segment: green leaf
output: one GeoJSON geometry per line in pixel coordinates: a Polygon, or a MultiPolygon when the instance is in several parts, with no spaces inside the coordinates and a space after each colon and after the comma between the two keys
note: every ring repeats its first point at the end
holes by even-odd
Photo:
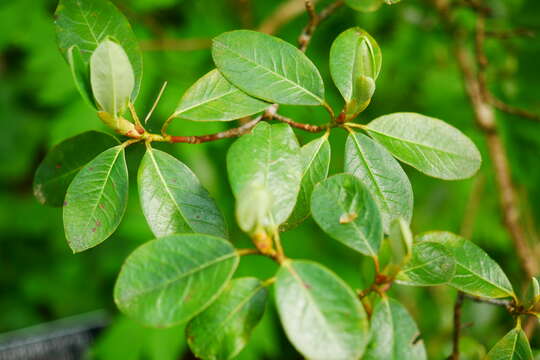
{"type": "Polygon", "coordinates": [[[452,251],[456,262],[456,270],[455,275],[449,284],[459,290],[473,295],[491,298],[515,297],[512,286],[500,266],[493,260],[480,248],[472,242],[452,233],[446,232],[428,232],[417,237],[416,242],[427,241],[438,242],[445,246],[452,251]]]}
{"type": "Polygon", "coordinates": [[[80,51],[81,63],[88,66],[92,54],[103,40],[111,38],[118,42],[126,52],[133,69],[135,77],[135,85],[130,98],[134,101],[139,91],[142,75],[142,54],[137,40],[127,20],[121,12],[109,0],[60,0],[55,14],[57,39],[60,50],[69,64],[69,49],[76,45],[80,51]]]}
{"type": "Polygon", "coordinates": [[[182,235],[172,235],[148,242],[137,248],[126,260],[118,277],[114,291],[115,302],[123,312],[146,325],[163,327],[176,325],[187,321],[202,311],[216,299],[230,280],[239,262],[238,254],[229,242],[216,237],[200,234],[184,234],[182,235]]]}
{"type": "Polygon", "coordinates": [[[381,69],[382,59],[381,51],[375,40],[365,31],[357,27],[342,32],[335,40],[332,45],[330,52],[330,69],[333,80],[346,102],[346,112],[353,117],[367,107],[375,90],[375,82],[381,69]]]}
{"type": "Polygon", "coordinates": [[[362,134],[350,134],[346,142],[345,159],[345,171],[354,175],[366,186],[373,196],[379,208],[382,220],[384,232],[388,233],[390,229],[390,225],[393,220],[401,217],[409,224],[411,220],[413,211],[413,194],[412,187],[407,176],[399,164],[385,148],[368,137],[362,134]]]}
{"type": "Polygon", "coordinates": [[[68,243],[72,250],[76,253],[86,250],[99,244],[108,238],[116,229],[120,223],[126,209],[128,197],[128,173],[125,158],[124,145],[119,145],[103,152],[85,166],[75,177],[68,188],[63,209],[64,228],[68,243]]]}
{"type": "Polygon", "coordinates": [[[218,69],[229,81],[242,90],[252,96],[274,103],[296,105],[322,105],[324,101],[324,85],[320,74],[316,67],[302,52],[292,45],[278,38],[265,34],[248,30],[238,30],[221,34],[213,40],[212,55],[218,69]]]}
{"type": "Polygon", "coordinates": [[[202,233],[227,238],[227,229],[223,217],[216,204],[209,194],[207,190],[203,188],[196,176],[187,166],[172,156],[162,151],[153,149],[149,147],[141,162],[138,173],[139,195],[143,211],[149,225],[156,238],[177,233],[202,233]]]}
{"type": "Polygon", "coordinates": [[[379,9],[383,3],[383,0],[344,0],[347,5],[355,10],[363,12],[371,12],[375,11],[379,9]]]}
{"type": "Polygon", "coordinates": [[[81,168],[98,155],[107,149],[119,144],[115,138],[105,133],[94,131],[89,131],[67,139],[52,148],[39,166],[34,177],[33,188],[34,194],[41,204],[53,206],[62,206],[63,204],[67,189],[72,180],[81,168]]]}
{"type": "Polygon", "coordinates": [[[294,208],[300,187],[302,172],[302,166],[298,142],[291,128],[286,124],[278,124],[272,125],[262,122],[255,127],[251,134],[242,136],[231,146],[227,155],[227,165],[229,177],[233,192],[238,199],[245,190],[251,187],[260,187],[270,194],[271,204],[271,214],[273,218],[271,222],[277,227],[288,218],[294,208]]]}
{"type": "Polygon", "coordinates": [[[190,120],[201,121],[227,121],[242,118],[265,110],[270,104],[266,102],[256,99],[248,95],[233,85],[222,76],[220,72],[216,69],[211,71],[201,78],[186,91],[175,111],[174,116],[190,120]]]}
{"type": "Polygon", "coordinates": [[[412,254],[413,240],[413,236],[410,228],[408,223],[402,218],[398,218],[393,221],[390,226],[390,230],[388,238],[391,252],[392,256],[392,263],[397,265],[401,265],[409,260],[412,254]]]}
{"type": "Polygon", "coordinates": [[[89,64],[84,62],[83,58],[79,49],[78,46],[75,45],[68,49],[67,54],[67,59],[72,75],[74,81],[77,89],[83,98],[84,101],[94,108],[96,108],[92,91],[90,79],[90,69],[89,64]]]}
{"type": "Polygon", "coordinates": [[[378,208],[371,194],[360,182],[357,178],[349,174],[337,174],[317,184],[313,192],[311,202],[311,209],[314,219],[328,235],[350,247],[368,256],[376,256],[383,236],[381,219],[378,208]]]}
{"type": "Polygon", "coordinates": [[[275,293],[278,312],[288,338],[296,348],[303,356],[312,360],[329,360],[358,359],[363,353],[368,339],[367,320],[363,307],[353,292],[343,281],[330,271],[318,264],[305,261],[287,261],[282,266],[277,275],[277,280],[275,286],[275,293]]]}
{"type": "Polygon", "coordinates": [[[432,286],[445,284],[452,280],[456,271],[456,263],[452,251],[440,243],[428,241],[423,241],[413,245],[412,258],[397,276],[396,279],[398,283],[415,286],[432,286]]]}
{"type": "Polygon", "coordinates": [[[310,209],[312,191],[316,184],[325,179],[328,175],[331,157],[331,146],[326,135],[314,140],[303,146],[300,151],[302,161],[303,171],[301,186],[295,207],[283,228],[290,229],[298,225],[308,218],[311,212],[311,207],[310,209]]]}
{"type": "Polygon", "coordinates": [[[223,360],[233,359],[247,344],[253,330],[263,316],[267,300],[267,291],[259,279],[253,278],[241,278],[233,280],[214,303],[189,323],[186,332],[188,343],[191,349],[197,358],[223,360]]]}
{"type": "Polygon", "coordinates": [[[382,297],[373,310],[370,327],[370,340],[363,360],[420,360],[427,359],[426,351],[422,340],[418,340],[419,332],[417,325],[405,307],[396,300],[386,297],[382,297]]]}
{"type": "Polygon", "coordinates": [[[415,113],[395,113],[377,118],[367,125],[367,130],[371,136],[385,146],[395,156],[402,161],[416,168],[427,175],[448,180],[454,180],[468,178],[475,174],[481,165],[481,156],[473,142],[457,129],[440,120],[415,113]]]}
{"type": "Polygon", "coordinates": [[[485,359],[486,360],[531,360],[534,358],[526,335],[521,328],[515,328],[508,333],[490,350],[485,359]]]}
{"type": "Polygon", "coordinates": [[[127,109],[134,86],[134,73],[126,53],[120,45],[108,39],[100,43],[92,55],[90,61],[90,74],[92,90],[99,109],[104,111],[114,116],[120,115],[127,109]]]}

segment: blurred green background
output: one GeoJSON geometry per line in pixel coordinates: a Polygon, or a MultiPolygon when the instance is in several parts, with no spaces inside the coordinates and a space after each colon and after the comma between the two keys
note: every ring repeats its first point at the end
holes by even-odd
{"type": "MultiPolygon", "coordinates": [[[[65,138],[90,129],[104,129],[92,110],[84,103],[75,88],[67,65],[56,48],[53,18],[56,0],[20,0],[0,2],[0,333],[98,309],[107,309],[113,322],[99,338],[89,356],[98,359],[189,359],[183,338],[183,328],[160,330],[144,328],[118,314],[112,300],[112,287],[123,260],[135,247],[152,238],[139,206],[135,177],[143,146],[132,146],[127,153],[132,184],[128,210],[120,229],[102,245],[78,255],[71,254],[63,235],[61,209],[42,207],[32,195],[33,173],[49,148],[65,138]]],[[[496,186],[482,134],[476,128],[450,48],[450,43],[440,26],[439,19],[426,1],[404,0],[398,5],[381,7],[376,13],[361,14],[345,7],[320,26],[307,53],[323,73],[330,103],[338,110],[341,103],[329,76],[328,59],[330,43],[341,31],[358,24],[373,35],[383,51],[383,67],[372,104],[361,117],[360,122],[395,111],[419,112],[446,120],[470,136],[485,155],[482,170],[473,180],[446,182],[426,177],[407,167],[415,193],[415,212],[412,226],[415,233],[434,229],[471,232],[471,238],[501,264],[518,290],[524,282],[510,239],[501,223],[496,186]]],[[[273,0],[115,0],[115,4],[126,14],[145,49],[143,88],[136,105],[139,113],[147,112],[165,79],[170,83],[149,126],[157,132],[184,92],[195,80],[213,68],[208,40],[224,31],[241,28],[257,28],[285,1],[273,0]],[[159,43],[157,39],[178,39],[182,41],[159,43]],[[160,50],[162,44],[175,49],[160,50]]],[[[488,40],[489,78],[492,90],[505,101],[540,112],[540,37],[488,40]]],[[[534,222],[540,217],[540,123],[501,114],[497,115],[521,201],[528,236],[539,250],[534,222]]],[[[451,351],[452,309],[456,291],[446,288],[414,289],[396,285],[390,293],[399,298],[416,318],[431,359],[444,359],[451,351]]],[[[361,287],[371,264],[328,237],[311,220],[282,236],[288,256],[317,260],[333,269],[354,287],[361,287]]],[[[233,139],[200,145],[177,145],[166,148],[191,167],[218,202],[229,223],[232,241],[242,247],[249,244],[234,222],[234,203],[226,175],[225,154],[233,139]]],[[[477,359],[512,327],[512,319],[502,310],[486,305],[466,302],[463,322],[471,325],[463,331],[463,359],[477,359]]],[[[281,331],[273,306],[269,306],[248,347],[241,354],[239,359],[300,359],[281,331]]],[[[540,3],[536,0],[493,0],[488,3],[495,11],[487,26],[492,30],[519,28],[540,30],[540,3]]],[[[232,124],[196,123],[177,119],[171,129],[172,134],[193,135],[223,130],[232,124]]],[[[276,268],[268,259],[244,258],[237,275],[255,274],[262,278],[271,277],[276,268]]],[[[327,122],[323,109],[282,106],[282,113],[302,122],[319,123],[327,122]]],[[[331,136],[333,156],[332,172],[342,172],[345,133],[338,129],[331,136]]],[[[277,35],[293,43],[308,19],[304,13],[279,28],[277,35]]],[[[473,28],[472,16],[465,10],[459,14],[464,26],[473,28]]],[[[537,330],[532,346],[540,349],[540,336],[537,330]]],[[[302,144],[314,135],[297,133],[302,144]]]]}

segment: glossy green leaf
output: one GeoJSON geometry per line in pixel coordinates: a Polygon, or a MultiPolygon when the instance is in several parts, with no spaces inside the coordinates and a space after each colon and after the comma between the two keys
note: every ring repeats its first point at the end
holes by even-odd
{"type": "Polygon", "coordinates": [[[200,234],[184,234],[182,235],[172,235],[148,242],[137,248],[126,260],[118,277],[114,291],[115,302],[123,312],[146,325],[159,327],[176,325],[187,321],[202,311],[217,298],[232,276],[239,262],[238,254],[229,242],[216,237],[200,234]]]}
{"type": "Polygon", "coordinates": [[[33,188],[34,194],[40,203],[52,206],[62,206],[63,204],[67,189],[72,180],[82,167],[101,153],[109,148],[113,147],[119,143],[115,138],[105,133],[94,131],[89,131],[67,139],[52,148],[39,166],[34,177],[33,188]]]}
{"type": "Polygon", "coordinates": [[[128,197],[128,175],[125,157],[124,146],[120,145],[103,152],[85,166],[75,177],[68,188],[63,209],[64,230],[70,247],[75,253],[86,250],[99,244],[108,238],[116,229],[120,223],[126,209],[128,197]]]}
{"type": "Polygon", "coordinates": [[[533,277],[531,280],[532,284],[532,292],[534,299],[534,301],[535,303],[540,302],[540,285],[538,280],[537,277],[533,277]]]}
{"type": "Polygon", "coordinates": [[[531,360],[534,358],[526,335],[521,328],[515,328],[505,335],[489,352],[485,358],[485,360],[531,360]]]}
{"type": "Polygon", "coordinates": [[[216,204],[209,194],[207,190],[203,188],[196,176],[186,165],[171,155],[159,150],[148,148],[146,153],[141,162],[138,173],[139,195],[143,211],[149,225],[156,238],[177,233],[199,233],[212,235],[227,238],[227,229],[223,217],[216,204]]]}
{"type": "Polygon", "coordinates": [[[350,247],[368,256],[376,256],[383,236],[381,219],[377,205],[371,194],[354,175],[347,174],[337,174],[317,184],[313,192],[311,202],[311,210],[314,219],[318,224],[328,235],[350,247]]]}
{"type": "Polygon", "coordinates": [[[416,168],[427,175],[448,180],[464,179],[470,177],[476,173],[481,164],[481,156],[473,142],[457,129],[440,120],[415,113],[395,113],[377,118],[367,125],[367,130],[372,137],[383,145],[395,156],[402,161],[416,168]]]}
{"type": "Polygon", "coordinates": [[[383,0],[344,0],[347,5],[355,10],[363,12],[371,12],[375,11],[379,9],[383,3],[383,0]]]}
{"type": "Polygon", "coordinates": [[[414,320],[408,312],[407,309],[396,300],[385,297],[380,299],[373,310],[370,327],[370,340],[363,360],[420,360],[427,359],[426,351],[423,342],[419,337],[420,336],[418,328],[414,320]]]}
{"type": "Polygon", "coordinates": [[[382,220],[384,231],[388,234],[392,220],[402,217],[409,224],[412,217],[413,209],[413,194],[412,187],[407,176],[399,164],[385,148],[368,137],[362,134],[350,134],[346,142],[345,161],[345,171],[354,175],[366,186],[373,196],[379,208],[382,220]]]}
{"type": "Polygon", "coordinates": [[[305,357],[312,360],[336,360],[357,359],[363,354],[368,338],[367,320],[363,307],[353,292],[343,281],[330,271],[318,264],[305,261],[286,261],[278,272],[275,288],[276,303],[281,322],[289,339],[299,352],[305,357]]]}
{"type": "Polygon", "coordinates": [[[411,259],[397,276],[396,279],[398,283],[416,286],[430,286],[446,284],[454,277],[456,270],[456,263],[452,251],[440,243],[428,241],[423,241],[418,243],[414,244],[411,259]]]}
{"type": "Polygon", "coordinates": [[[331,148],[327,136],[323,136],[310,142],[302,147],[300,151],[303,168],[303,172],[301,186],[295,207],[283,228],[290,229],[298,225],[308,218],[311,212],[311,207],[310,209],[312,191],[316,184],[325,179],[328,175],[331,157],[331,148]]]}
{"type": "Polygon", "coordinates": [[[189,323],[186,332],[188,344],[197,358],[204,359],[227,360],[235,358],[248,342],[253,330],[263,316],[267,300],[267,291],[259,279],[253,278],[239,278],[232,281],[216,301],[189,323]]]}
{"type": "Polygon", "coordinates": [[[92,54],[103,40],[110,38],[119,43],[126,53],[133,68],[135,79],[135,85],[131,97],[134,102],[139,90],[142,76],[142,55],[139,45],[127,20],[121,12],[108,0],[60,0],[55,14],[56,20],[57,41],[61,51],[69,64],[69,50],[74,46],[79,47],[81,58],[81,63],[88,66],[92,54]]]}
{"type": "Polygon", "coordinates": [[[367,107],[375,90],[375,82],[381,69],[382,59],[381,51],[375,40],[365,31],[357,27],[345,31],[338,36],[333,43],[330,52],[330,69],[333,80],[346,102],[346,111],[348,115],[354,116],[367,107]]]}
{"type": "Polygon", "coordinates": [[[395,264],[400,265],[405,262],[410,258],[412,254],[413,240],[413,236],[410,228],[408,223],[402,218],[398,218],[393,221],[390,225],[390,230],[388,238],[391,252],[392,259],[392,263],[395,264]]]}
{"type": "Polygon", "coordinates": [[[461,291],[474,295],[492,298],[515,297],[512,286],[500,266],[493,260],[479,247],[472,242],[452,233],[444,232],[428,232],[417,237],[416,241],[430,241],[440,243],[452,251],[456,262],[456,272],[449,284],[461,291]]]}
{"type": "Polygon", "coordinates": [[[298,142],[291,128],[286,124],[278,124],[272,125],[262,122],[257,125],[249,135],[244,135],[231,146],[227,155],[227,166],[229,177],[233,192],[237,198],[245,191],[251,187],[261,187],[270,193],[271,209],[272,223],[277,227],[288,218],[294,208],[299,190],[302,174],[302,166],[298,142]]]}
{"type": "Polygon", "coordinates": [[[73,79],[75,83],[77,89],[83,98],[84,101],[94,108],[96,108],[91,86],[90,75],[90,68],[88,63],[85,63],[80,51],[78,47],[75,45],[68,49],[67,54],[67,60],[70,67],[73,79]]]}
{"type": "Polygon", "coordinates": [[[324,86],[322,78],[314,64],[299,50],[292,45],[278,38],[265,34],[248,30],[237,30],[221,34],[213,40],[212,55],[218,69],[229,81],[242,90],[252,96],[274,103],[296,105],[320,105],[324,103],[324,86]]]}
{"type": "Polygon", "coordinates": [[[220,72],[216,69],[211,71],[201,78],[186,91],[175,111],[174,116],[190,120],[201,121],[227,121],[242,118],[265,110],[270,104],[252,97],[248,95],[233,85],[222,76],[220,72]]]}
{"type": "Polygon", "coordinates": [[[114,116],[120,115],[127,109],[134,86],[134,75],[133,70],[126,53],[120,45],[106,38],[95,50],[90,59],[90,76],[93,95],[98,105],[99,109],[108,113],[114,116]]]}

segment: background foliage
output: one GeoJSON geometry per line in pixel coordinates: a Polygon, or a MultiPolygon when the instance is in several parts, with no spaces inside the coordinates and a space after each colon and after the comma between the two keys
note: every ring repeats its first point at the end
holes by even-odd
{"type": "MultiPolygon", "coordinates": [[[[60,210],[41,206],[32,195],[31,186],[34,169],[50,147],[64,138],[103,126],[76,91],[68,68],[56,47],[52,15],[56,6],[56,0],[19,0],[0,3],[0,120],[3,137],[0,146],[0,290],[0,333],[67,316],[104,308],[109,310],[114,321],[95,346],[92,354],[101,359],[142,359],[177,359],[185,350],[181,328],[158,330],[144,328],[117,314],[111,294],[115,278],[125,257],[152,236],[140,209],[136,186],[131,187],[126,217],[113,237],[99,247],[74,256],[66,245],[60,210]]],[[[339,93],[330,80],[328,57],[331,41],[345,29],[358,24],[375,37],[383,52],[383,63],[372,104],[362,115],[361,121],[367,121],[383,114],[399,111],[417,112],[443,119],[469,135],[482,151],[484,162],[480,173],[472,181],[444,182],[421,175],[410,167],[404,167],[411,179],[416,203],[412,227],[415,233],[437,228],[458,233],[465,227],[472,232],[471,239],[487,251],[505,270],[513,282],[520,283],[522,276],[509,238],[501,223],[493,176],[483,139],[473,123],[472,116],[446,35],[440,31],[439,19],[430,7],[420,0],[407,0],[395,6],[385,6],[375,13],[361,14],[344,8],[318,28],[307,54],[321,70],[331,105],[339,105],[339,93]],[[468,201],[474,188],[478,200],[468,201]]],[[[137,106],[141,111],[149,108],[163,81],[168,80],[170,85],[149,125],[156,132],[184,91],[197,79],[213,68],[208,40],[225,31],[248,27],[256,28],[280,5],[281,1],[252,1],[250,13],[239,10],[246,1],[224,0],[124,0],[115,2],[129,19],[144,47],[144,76],[137,106]],[[181,50],[159,51],[150,40],[159,38],[192,39],[180,43],[181,50]]],[[[540,43],[537,39],[517,38],[487,43],[492,69],[489,74],[493,91],[508,102],[540,111],[538,91],[540,43]]],[[[537,239],[532,223],[540,217],[540,165],[540,124],[500,113],[499,117],[531,238],[537,239]]],[[[454,291],[447,287],[423,289],[395,286],[392,292],[413,314],[426,343],[430,359],[442,359],[450,353],[454,291]]],[[[249,243],[234,221],[234,200],[226,177],[225,154],[232,140],[198,145],[167,145],[163,146],[193,169],[226,215],[232,239],[238,247],[249,243]]],[[[310,219],[298,228],[283,235],[284,246],[291,257],[309,258],[327,265],[353,286],[362,288],[358,267],[369,261],[326,236],[310,219]]],[[[466,302],[463,321],[475,324],[464,332],[465,359],[477,359],[512,327],[511,318],[502,310],[487,305],[466,302]]],[[[239,359],[286,359],[300,358],[284,337],[273,306],[269,306],[249,345],[240,355],[239,359]]],[[[490,24],[496,29],[539,28],[540,4],[532,0],[493,0],[490,5],[496,10],[490,24]]],[[[229,125],[220,123],[198,123],[177,119],[169,132],[177,134],[202,134],[225,129],[229,125]]],[[[257,273],[262,280],[274,274],[276,266],[267,259],[246,257],[236,276],[257,273]]],[[[323,123],[326,118],[323,109],[281,106],[282,113],[300,121],[323,123]]],[[[277,35],[294,44],[307,19],[303,14],[278,30],[277,35]]],[[[143,151],[142,146],[128,148],[128,164],[132,183],[143,151]]],[[[334,150],[345,147],[346,132],[334,131],[330,139],[334,150]]],[[[332,174],[342,170],[343,151],[333,151],[332,174]]],[[[305,143],[314,137],[304,132],[297,132],[300,142],[305,143]]],[[[532,340],[532,347],[540,347],[539,335],[532,340]]]]}

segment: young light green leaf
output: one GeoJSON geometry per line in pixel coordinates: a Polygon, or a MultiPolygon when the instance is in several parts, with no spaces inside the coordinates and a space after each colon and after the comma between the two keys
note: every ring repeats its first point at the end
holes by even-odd
{"type": "Polygon", "coordinates": [[[90,58],[90,75],[92,90],[99,109],[108,113],[114,116],[121,115],[127,109],[134,86],[134,73],[126,53],[120,45],[108,39],[100,43],[90,58]]]}
{"type": "Polygon", "coordinates": [[[128,175],[124,148],[121,144],[103,152],[85,166],[75,177],[68,188],[63,209],[64,228],[68,243],[72,250],[76,253],[86,250],[99,244],[108,238],[116,229],[120,223],[126,209],[128,196],[128,175]]]}
{"type": "Polygon", "coordinates": [[[221,34],[213,40],[212,55],[218,69],[229,81],[249,95],[274,103],[296,105],[322,105],[324,101],[324,85],[320,74],[316,67],[302,52],[292,45],[278,38],[265,34],[248,30],[238,30],[221,34]]]}
{"type": "Polygon", "coordinates": [[[217,300],[188,324],[186,331],[187,340],[190,347],[197,358],[205,359],[226,360],[235,358],[248,342],[253,330],[263,316],[267,299],[267,291],[259,279],[252,278],[233,279],[217,300]]]}
{"type": "Polygon", "coordinates": [[[392,259],[392,263],[397,265],[401,265],[409,260],[412,254],[413,242],[413,236],[410,228],[408,222],[401,218],[393,220],[390,226],[390,230],[388,238],[391,252],[392,259]]]}
{"type": "Polygon", "coordinates": [[[382,297],[374,307],[370,326],[370,340],[363,360],[422,360],[427,359],[426,351],[422,340],[418,340],[419,332],[417,325],[405,307],[396,300],[386,297],[382,297]]]}
{"type": "Polygon", "coordinates": [[[81,168],[105,150],[119,144],[115,138],[105,133],[94,131],[89,131],[67,139],[52,148],[39,166],[35,174],[33,185],[34,194],[40,203],[52,206],[62,206],[63,204],[67,189],[72,180],[81,168]]]}
{"type": "Polygon", "coordinates": [[[149,225],[156,238],[177,233],[199,233],[212,235],[227,238],[227,229],[223,217],[216,204],[209,194],[207,190],[203,188],[196,176],[187,166],[172,156],[162,151],[153,149],[149,147],[141,162],[138,173],[139,195],[143,211],[149,225]]]}
{"type": "Polygon", "coordinates": [[[236,211],[236,216],[237,222],[241,230],[250,234],[256,233],[260,231],[262,232],[273,227],[272,216],[272,201],[270,193],[263,185],[257,184],[253,184],[244,189],[237,198],[236,211]]]}
{"type": "Polygon", "coordinates": [[[367,319],[363,308],[356,296],[346,284],[334,274],[319,264],[305,261],[286,261],[278,272],[275,287],[276,303],[281,322],[289,339],[299,352],[305,357],[312,360],[333,360],[358,359],[363,353],[368,339],[367,328],[367,319]]]}
{"type": "Polygon", "coordinates": [[[456,271],[456,263],[452,251],[440,243],[428,241],[423,241],[418,243],[414,244],[411,259],[396,277],[396,281],[401,284],[416,286],[432,286],[445,284],[452,280],[456,271]]]}
{"type": "Polygon", "coordinates": [[[357,27],[345,31],[338,36],[333,43],[330,52],[330,69],[333,80],[346,102],[346,109],[347,115],[354,117],[360,112],[366,108],[375,90],[375,82],[381,69],[382,59],[381,51],[375,40],[365,31],[357,27]]]}
{"type": "Polygon", "coordinates": [[[503,337],[489,352],[484,360],[531,360],[534,358],[526,335],[521,328],[518,327],[512,330],[503,337]]]}
{"type": "Polygon", "coordinates": [[[377,118],[367,125],[367,131],[372,137],[383,145],[395,156],[402,161],[416,168],[427,175],[448,180],[454,180],[468,178],[475,174],[479,168],[481,163],[480,153],[472,141],[457,129],[440,120],[415,113],[394,113],[377,118]]]}
{"type": "Polygon", "coordinates": [[[75,45],[68,49],[67,54],[67,59],[72,75],[74,81],[77,89],[83,98],[84,101],[94,108],[96,108],[92,91],[90,79],[90,69],[89,64],[84,62],[83,58],[79,49],[78,46],[75,45]]]}
{"type": "Polygon", "coordinates": [[[125,51],[133,68],[135,79],[135,85],[130,98],[134,101],[139,91],[142,75],[142,54],[137,40],[126,18],[109,0],[60,0],[55,14],[58,46],[66,59],[71,65],[69,52],[75,45],[80,51],[80,64],[88,67],[91,55],[103,40],[111,38],[118,42],[125,51]]]}
{"type": "Polygon", "coordinates": [[[314,140],[303,146],[300,151],[303,168],[303,172],[301,186],[295,207],[292,213],[283,227],[285,229],[290,229],[298,225],[308,218],[311,212],[311,207],[310,209],[312,191],[316,184],[325,179],[328,175],[331,157],[331,146],[326,135],[314,140]]]}
{"type": "Polygon", "coordinates": [[[265,110],[270,104],[252,97],[248,95],[233,85],[221,75],[219,71],[215,69],[205,75],[189,88],[183,96],[173,115],[176,117],[197,121],[227,121],[242,118],[265,110]]]}
{"type": "Polygon", "coordinates": [[[203,310],[217,298],[232,276],[239,262],[238,254],[229,242],[216,237],[200,234],[184,234],[182,235],[172,235],[148,242],[136,249],[126,260],[118,277],[114,291],[115,301],[120,310],[146,325],[162,327],[175,325],[188,321],[203,310]]]}
{"type": "Polygon", "coordinates": [[[316,185],[312,195],[311,204],[311,209],[314,219],[325,232],[332,237],[357,251],[369,256],[376,256],[383,236],[381,219],[377,205],[370,193],[355,176],[348,174],[339,174],[330,177],[316,185]]]}
{"type": "Polygon", "coordinates": [[[345,3],[350,7],[355,10],[363,12],[371,12],[375,11],[379,9],[383,3],[383,0],[345,0],[345,3]]]}
{"type": "Polygon", "coordinates": [[[402,218],[409,224],[412,217],[413,207],[413,194],[412,187],[407,176],[399,164],[385,148],[368,137],[362,134],[350,134],[346,142],[345,161],[345,171],[354,175],[366,186],[373,196],[379,208],[382,220],[384,232],[389,232],[391,222],[395,219],[402,218]]]}
{"type": "Polygon", "coordinates": [[[531,281],[532,283],[532,291],[535,303],[540,302],[540,285],[538,279],[535,277],[533,277],[531,281]]]}
{"type": "Polygon", "coordinates": [[[456,263],[456,272],[449,284],[459,290],[473,295],[491,298],[516,297],[511,284],[499,265],[493,260],[480,248],[472,242],[452,233],[446,232],[428,232],[417,237],[416,242],[426,241],[437,242],[443,245],[453,252],[456,263]]]}
{"type": "Polygon", "coordinates": [[[291,128],[286,124],[278,124],[272,125],[262,122],[255,127],[251,134],[243,136],[232,145],[227,155],[227,168],[233,192],[237,198],[243,194],[244,190],[258,185],[270,193],[272,220],[267,222],[278,226],[288,218],[294,207],[300,187],[302,172],[302,165],[300,157],[300,149],[296,138],[291,128]]]}

